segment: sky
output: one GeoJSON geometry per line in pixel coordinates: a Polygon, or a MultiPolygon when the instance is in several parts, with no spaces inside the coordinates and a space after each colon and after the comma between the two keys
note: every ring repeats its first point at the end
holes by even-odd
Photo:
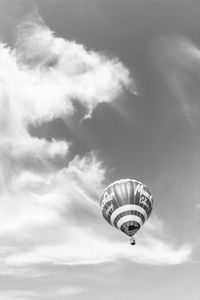
{"type": "Polygon", "coordinates": [[[200,171],[200,87],[200,2],[196,0],[115,0],[0,0],[0,219],[0,300],[57,300],[67,299],[71,300],[128,299],[134,297],[139,300],[200,299],[199,279],[200,275],[200,189],[199,185],[200,171]],[[152,215],[136,236],[136,246],[130,246],[127,236],[106,223],[101,214],[99,203],[100,195],[108,184],[121,178],[134,178],[146,184],[154,197],[154,207],[152,215]]]}

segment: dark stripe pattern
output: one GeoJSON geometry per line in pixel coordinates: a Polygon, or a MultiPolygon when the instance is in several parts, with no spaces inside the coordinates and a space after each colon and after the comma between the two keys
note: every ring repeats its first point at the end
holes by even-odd
{"type": "Polygon", "coordinates": [[[135,215],[141,218],[144,224],[145,220],[145,219],[144,215],[137,211],[133,210],[128,210],[123,212],[119,214],[118,214],[114,221],[114,226],[117,227],[117,222],[123,217],[127,215],[135,215]]]}
{"type": "MultiPolygon", "coordinates": [[[[110,220],[113,213],[117,208],[125,206],[123,212],[119,212],[114,220],[114,226],[116,227],[119,220],[123,217],[129,215],[134,215],[140,218],[142,225],[145,221],[145,217],[142,213],[143,210],[146,212],[147,218],[150,216],[152,210],[153,204],[153,199],[151,194],[146,186],[140,182],[132,179],[123,179],[114,182],[107,187],[104,191],[101,197],[100,203],[102,214],[105,219],[108,223],[112,225],[110,220]],[[125,205],[131,205],[129,204],[135,205],[133,210],[127,209],[125,205]],[[137,206],[139,211],[141,212],[137,211],[137,206]],[[141,208],[144,210],[139,209],[141,208]]],[[[131,221],[124,224],[123,223],[120,229],[128,235],[132,235],[131,230],[128,230],[128,228],[131,228],[131,224],[136,221],[131,221]]],[[[137,226],[141,227],[139,224],[137,226]]]]}

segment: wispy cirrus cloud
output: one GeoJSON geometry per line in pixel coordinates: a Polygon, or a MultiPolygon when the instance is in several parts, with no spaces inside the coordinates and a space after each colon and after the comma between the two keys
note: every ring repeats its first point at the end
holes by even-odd
{"type": "Polygon", "coordinates": [[[199,98],[200,66],[200,49],[192,41],[188,39],[183,36],[176,34],[172,34],[165,37],[158,39],[155,49],[155,56],[157,64],[166,82],[171,90],[175,96],[174,99],[178,100],[179,106],[178,108],[181,113],[185,115],[190,123],[194,126],[199,128],[200,106],[199,98]]]}
{"type": "Polygon", "coordinates": [[[156,264],[171,264],[180,263],[188,260],[191,253],[190,247],[184,246],[176,247],[163,239],[164,230],[161,221],[154,219],[146,225],[140,245],[134,250],[122,240],[122,236],[115,235],[115,231],[101,220],[98,198],[102,190],[106,176],[106,169],[98,159],[97,154],[91,153],[84,157],[76,156],[72,160],[67,156],[70,152],[70,144],[67,140],[58,141],[54,139],[48,140],[31,136],[29,129],[29,125],[35,125],[58,118],[67,118],[74,113],[74,102],[78,102],[85,108],[87,117],[91,117],[93,109],[100,103],[114,101],[126,88],[136,93],[134,82],[127,68],[117,58],[108,58],[104,55],[96,52],[87,50],[84,46],[72,41],[68,41],[62,38],[57,38],[41,19],[35,20],[31,18],[18,26],[16,31],[17,37],[15,48],[11,49],[4,45],[0,44],[0,152],[1,156],[0,171],[0,189],[1,193],[0,202],[0,236],[2,240],[0,261],[3,267],[11,268],[17,266],[23,267],[27,265],[45,263],[68,264],[92,264],[115,260],[122,257],[127,257],[134,262],[156,264]],[[66,159],[66,164],[61,168],[55,165],[58,158],[66,159]]]}

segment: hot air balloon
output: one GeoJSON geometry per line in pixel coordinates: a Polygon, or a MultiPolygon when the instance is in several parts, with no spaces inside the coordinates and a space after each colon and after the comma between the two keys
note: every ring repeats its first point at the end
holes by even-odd
{"type": "Polygon", "coordinates": [[[134,236],[137,232],[142,226],[149,217],[152,211],[153,205],[153,199],[151,194],[146,186],[142,183],[136,180],[132,179],[121,179],[114,182],[107,186],[103,193],[101,197],[100,204],[102,214],[106,221],[111,225],[115,227],[123,232],[130,237],[130,242],[133,246],[135,243],[134,236]]]}

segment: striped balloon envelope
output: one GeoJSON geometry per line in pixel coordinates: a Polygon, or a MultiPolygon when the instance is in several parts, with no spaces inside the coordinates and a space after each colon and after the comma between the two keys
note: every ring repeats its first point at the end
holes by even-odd
{"type": "Polygon", "coordinates": [[[104,191],[101,197],[100,204],[102,214],[106,221],[111,225],[115,227],[123,232],[131,238],[130,241],[133,246],[135,242],[133,237],[149,217],[152,211],[153,205],[153,198],[147,187],[142,183],[136,180],[132,179],[121,179],[110,184],[104,191]]]}

